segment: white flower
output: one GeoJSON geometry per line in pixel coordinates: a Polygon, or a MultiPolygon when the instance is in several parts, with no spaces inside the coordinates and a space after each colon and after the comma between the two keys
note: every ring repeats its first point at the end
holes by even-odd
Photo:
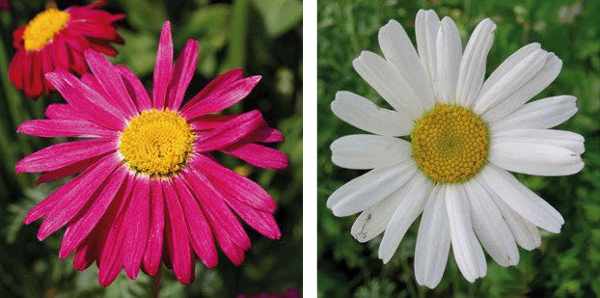
{"type": "Polygon", "coordinates": [[[368,241],[385,231],[379,250],[379,256],[385,264],[391,259],[408,228],[423,212],[418,232],[415,255],[415,272],[417,283],[432,288],[436,287],[442,278],[451,245],[460,272],[470,282],[486,275],[486,261],[481,245],[497,263],[503,266],[517,265],[519,258],[517,244],[528,251],[538,247],[542,241],[537,227],[558,234],[564,221],[559,212],[512,176],[508,171],[543,176],[569,175],[579,172],[584,166],[580,156],[584,151],[584,138],[576,133],[549,129],[567,120],[576,113],[575,97],[568,95],[546,98],[525,104],[557,78],[562,66],[561,60],[535,43],[525,46],[513,54],[484,81],[486,58],[492,44],[495,25],[489,18],[480,22],[463,50],[458,30],[452,19],[446,17],[440,22],[436,12],[420,10],[416,18],[417,53],[401,24],[393,20],[379,30],[379,43],[385,58],[366,51],[353,61],[354,68],[395,110],[381,109],[366,98],[346,91],[339,91],[330,107],[339,118],[371,134],[344,136],[331,143],[332,161],[342,168],[372,170],[347,183],[332,194],[326,203],[336,216],[348,216],[361,212],[350,232],[360,242],[368,241]],[[411,143],[396,137],[411,135],[411,143]]]}

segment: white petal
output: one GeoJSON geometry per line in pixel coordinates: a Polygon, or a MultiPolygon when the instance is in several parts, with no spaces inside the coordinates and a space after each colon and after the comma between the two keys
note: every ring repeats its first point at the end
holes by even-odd
{"type": "Polygon", "coordinates": [[[496,262],[502,266],[516,265],[519,261],[519,254],[518,249],[512,234],[496,205],[486,190],[475,180],[471,180],[463,184],[468,195],[471,208],[474,231],[482,245],[489,254],[496,262]]]}
{"type": "Polygon", "coordinates": [[[415,186],[421,186],[421,181],[428,178],[419,171],[416,171],[414,176],[403,186],[386,198],[374,205],[364,210],[355,221],[351,229],[351,233],[358,242],[367,242],[383,232],[388,224],[401,201],[405,199],[408,193],[412,191],[415,186]]]}
{"type": "Polygon", "coordinates": [[[436,87],[435,79],[437,71],[437,57],[436,42],[438,31],[439,31],[440,21],[434,10],[419,10],[416,17],[415,27],[418,51],[421,62],[426,70],[433,88],[435,89],[436,87]]]}
{"type": "Polygon", "coordinates": [[[512,175],[506,171],[498,168],[492,165],[486,165],[480,174],[475,177],[482,185],[484,180],[492,191],[496,193],[506,204],[524,218],[539,227],[553,233],[559,233],[564,220],[558,211],[557,211],[549,204],[522,184],[512,175]]]}
{"type": "Polygon", "coordinates": [[[486,67],[486,59],[493,42],[494,34],[496,26],[490,19],[484,19],[476,27],[467,44],[460,64],[458,76],[457,89],[457,103],[464,107],[470,107],[474,101],[480,90],[483,83],[486,67]]]}
{"type": "Polygon", "coordinates": [[[381,260],[387,264],[394,254],[404,235],[415,220],[423,211],[433,188],[433,185],[425,176],[424,179],[420,179],[408,194],[407,194],[405,199],[401,200],[386,228],[385,233],[379,248],[378,255],[381,260]]]}
{"type": "Polygon", "coordinates": [[[417,168],[415,162],[410,159],[401,163],[381,168],[377,168],[348,182],[333,193],[328,200],[327,207],[332,209],[335,216],[348,216],[359,212],[375,204],[401,187],[412,177],[417,168]]]}
{"type": "Polygon", "coordinates": [[[336,98],[331,104],[331,108],[334,114],[342,120],[360,129],[376,134],[387,136],[403,136],[411,133],[414,123],[410,115],[402,112],[384,109],[377,106],[371,101],[365,98],[350,92],[344,91],[336,92],[336,98]]]}
{"type": "Polygon", "coordinates": [[[482,114],[504,100],[520,88],[537,74],[545,64],[546,61],[549,55],[545,50],[538,49],[520,61],[512,68],[501,77],[492,85],[486,81],[473,106],[473,111],[477,114],[482,114]]]}
{"type": "Polygon", "coordinates": [[[556,146],[541,144],[517,142],[512,142],[508,140],[497,139],[493,138],[491,142],[488,161],[500,167],[510,171],[532,175],[549,176],[559,176],[575,174],[580,171],[584,165],[580,155],[568,149],[556,146]]]}
{"type": "Polygon", "coordinates": [[[406,80],[419,98],[426,110],[432,108],[435,102],[431,83],[420,61],[416,51],[408,36],[402,26],[396,20],[391,20],[384,26],[380,28],[378,36],[380,47],[387,61],[394,65],[400,76],[406,80]]]}
{"type": "MultiPolygon", "coordinates": [[[[533,224],[521,216],[508,206],[486,183],[481,184],[493,199],[512,233],[513,237],[520,246],[527,250],[532,250],[541,245],[541,237],[538,228],[533,224]]],[[[482,180],[477,180],[480,182],[485,182],[482,180]]]]}
{"type": "Polygon", "coordinates": [[[488,123],[493,122],[512,113],[536,95],[538,94],[554,81],[559,74],[562,67],[562,61],[557,56],[549,52],[549,56],[541,70],[530,80],[510,96],[480,116],[488,123]]]}
{"type": "Polygon", "coordinates": [[[419,117],[425,111],[420,101],[412,88],[398,73],[394,66],[381,57],[371,52],[363,51],[358,58],[353,60],[353,66],[359,75],[383,97],[395,110],[405,112],[411,115],[413,120],[419,117]]]}
{"type": "Polygon", "coordinates": [[[495,69],[485,82],[481,89],[481,93],[487,92],[489,88],[493,86],[519,63],[524,59],[534,52],[540,49],[540,43],[531,43],[521,48],[514,53],[505,60],[500,66],[495,69]]]}
{"type": "Polygon", "coordinates": [[[485,257],[482,249],[474,233],[471,218],[470,206],[468,198],[462,185],[460,184],[452,184],[448,186],[446,194],[446,207],[448,215],[449,227],[453,252],[455,259],[460,271],[467,281],[472,282],[477,278],[485,276],[487,268],[485,257]]]}
{"type": "Polygon", "coordinates": [[[436,42],[437,54],[437,75],[436,79],[438,83],[438,100],[443,103],[456,103],[456,91],[460,62],[461,64],[462,52],[462,46],[458,30],[453,20],[448,17],[444,17],[441,23],[436,42]]]}
{"type": "Polygon", "coordinates": [[[578,154],[582,154],[585,150],[584,145],[584,137],[574,132],[560,130],[542,129],[516,129],[512,130],[507,130],[498,132],[492,135],[492,143],[496,142],[523,143],[541,144],[561,147],[572,151],[578,154]]]}
{"type": "Polygon", "coordinates": [[[537,128],[542,129],[554,127],[564,122],[573,116],[578,110],[575,103],[577,99],[573,96],[567,95],[558,96],[541,99],[524,105],[513,113],[490,124],[490,131],[492,134],[503,130],[531,128],[537,128]]]}
{"type": "Polygon", "coordinates": [[[446,211],[445,196],[445,190],[446,186],[438,184],[434,188],[427,202],[419,227],[415,252],[415,259],[414,263],[416,280],[419,285],[423,285],[433,289],[439,284],[443,275],[447,262],[450,244],[450,236],[448,228],[448,219],[446,211]]]}
{"type": "Polygon", "coordinates": [[[397,138],[365,134],[361,135],[350,135],[342,137],[336,140],[331,144],[332,156],[332,162],[340,167],[352,169],[372,169],[398,163],[410,158],[412,154],[411,144],[404,140],[397,138]]]}

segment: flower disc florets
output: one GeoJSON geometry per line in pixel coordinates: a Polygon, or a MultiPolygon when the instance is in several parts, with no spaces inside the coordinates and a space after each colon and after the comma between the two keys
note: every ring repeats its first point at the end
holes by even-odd
{"type": "Polygon", "coordinates": [[[54,8],[50,8],[40,13],[27,24],[23,34],[24,46],[27,51],[33,51],[38,50],[43,47],[52,40],[54,36],[64,28],[70,18],[69,13],[54,8]]]}
{"type": "Polygon", "coordinates": [[[135,171],[153,176],[171,176],[186,164],[193,150],[193,144],[195,137],[190,125],[187,122],[177,111],[151,109],[143,112],[131,120],[125,130],[121,133],[119,151],[123,156],[126,164],[135,171]]]}
{"type": "Polygon", "coordinates": [[[413,156],[418,165],[429,178],[438,183],[458,183],[466,181],[477,173],[486,162],[489,148],[488,132],[485,123],[474,113],[462,107],[455,105],[439,104],[417,121],[411,135],[413,156]]]}

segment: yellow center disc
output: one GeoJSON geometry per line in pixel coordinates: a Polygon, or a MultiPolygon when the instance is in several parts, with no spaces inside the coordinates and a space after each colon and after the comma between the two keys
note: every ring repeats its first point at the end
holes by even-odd
{"type": "Polygon", "coordinates": [[[413,156],[419,167],[432,181],[439,183],[458,183],[466,181],[477,173],[486,162],[488,153],[489,144],[487,128],[484,122],[471,111],[459,106],[453,105],[439,104],[417,121],[411,135],[413,156]]]}
{"type": "Polygon", "coordinates": [[[136,172],[147,174],[153,176],[171,176],[186,164],[193,150],[193,144],[195,136],[188,122],[175,111],[151,109],[143,112],[131,120],[125,130],[121,133],[120,140],[119,151],[123,156],[127,165],[136,172]]]}
{"type": "Polygon", "coordinates": [[[28,51],[38,50],[50,42],[57,33],[65,27],[70,17],[69,13],[53,8],[51,8],[40,13],[32,20],[28,23],[24,31],[23,36],[25,48],[28,51]]]}

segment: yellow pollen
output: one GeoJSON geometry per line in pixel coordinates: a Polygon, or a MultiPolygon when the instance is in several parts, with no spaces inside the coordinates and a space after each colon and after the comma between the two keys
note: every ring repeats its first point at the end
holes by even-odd
{"type": "Polygon", "coordinates": [[[119,152],[123,155],[126,164],[135,171],[153,176],[166,177],[171,176],[187,164],[187,162],[193,150],[193,144],[195,136],[187,122],[178,112],[174,111],[153,109],[142,112],[140,115],[133,118],[120,136],[119,152]]]}
{"type": "Polygon", "coordinates": [[[411,135],[413,156],[419,167],[432,181],[439,183],[460,183],[466,181],[477,173],[485,163],[487,159],[489,144],[487,128],[485,123],[471,111],[456,105],[438,104],[417,121],[411,135]]]}
{"type": "Polygon", "coordinates": [[[23,36],[25,49],[28,51],[38,50],[50,42],[57,33],[65,27],[70,18],[69,13],[54,8],[50,8],[40,13],[28,23],[24,31],[23,36]]]}

